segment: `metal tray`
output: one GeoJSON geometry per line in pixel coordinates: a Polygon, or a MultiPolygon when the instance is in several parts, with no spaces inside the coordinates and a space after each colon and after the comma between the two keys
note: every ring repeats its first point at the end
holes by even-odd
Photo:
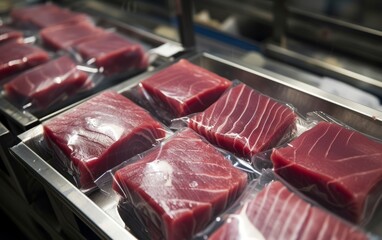
{"type": "MultiPolygon", "coordinates": [[[[312,111],[320,110],[330,114],[354,128],[376,138],[382,139],[382,113],[377,111],[324,92],[306,84],[260,69],[252,70],[206,53],[200,53],[187,57],[192,62],[231,80],[237,79],[274,98],[293,104],[303,114],[312,111]]],[[[128,239],[133,237],[127,230],[123,229],[123,223],[118,215],[114,203],[117,200],[106,197],[98,190],[87,196],[82,193],[54,168],[49,163],[53,160],[50,154],[43,151],[34,143],[42,137],[42,126],[40,125],[18,136],[22,142],[10,149],[15,158],[32,171],[34,176],[50,188],[84,221],[88,223],[91,228],[102,236],[106,236],[111,238],[124,237],[128,239]]],[[[114,87],[119,93],[123,94],[142,80],[160,70],[162,67],[152,72],[145,73],[114,87]]],[[[372,222],[366,229],[382,236],[382,208],[375,216],[372,222]]]]}
{"type": "MultiPolygon", "coordinates": [[[[76,95],[65,101],[52,106],[45,110],[32,113],[21,109],[17,106],[7,100],[4,95],[0,95],[0,114],[2,118],[1,120],[13,133],[18,134],[35,126],[41,122],[63,111],[68,108],[68,106],[78,103],[82,100],[96,93],[120,82],[142,73],[142,71],[132,71],[123,76],[119,76],[104,82],[95,88],[76,95]]],[[[97,25],[106,29],[112,28],[123,34],[133,41],[141,43],[148,51],[147,51],[150,61],[150,65],[148,69],[157,67],[165,63],[173,61],[175,57],[179,56],[183,49],[180,44],[160,37],[146,31],[134,27],[115,19],[106,17],[101,17],[96,15],[92,16],[97,25]]]]}

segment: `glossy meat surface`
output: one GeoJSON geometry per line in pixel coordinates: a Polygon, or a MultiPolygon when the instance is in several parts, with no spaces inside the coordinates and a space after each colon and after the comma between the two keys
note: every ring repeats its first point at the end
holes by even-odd
{"type": "Polygon", "coordinates": [[[90,21],[89,17],[84,14],[76,13],[71,11],[67,9],[61,8],[53,4],[40,4],[42,5],[29,6],[29,7],[14,9],[11,13],[12,18],[16,23],[20,23],[23,25],[28,25],[39,28],[43,28],[56,25],[63,24],[73,24],[84,21],[90,21]]]}
{"type": "Polygon", "coordinates": [[[113,188],[129,201],[147,224],[152,239],[190,239],[192,235],[201,230],[218,214],[228,207],[238,196],[246,185],[247,175],[232,166],[214,147],[203,140],[190,128],[177,133],[165,143],[147,154],[144,158],[117,171],[115,177],[113,188]],[[158,232],[164,236],[158,236],[158,232]]]}
{"type": "Polygon", "coordinates": [[[274,150],[271,157],[276,173],[285,179],[299,189],[305,189],[306,194],[317,200],[323,205],[336,212],[346,218],[355,222],[361,221],[365,216],[365,208],[369,200],[371,205],[381,193],[382,175],[382,144],[371,140],[359,133],[345,128],[339,125],[331,123],[321,122],[311,129],[305,132],[286,146],[286,147],[274,150]]]}
{"type": "Polygon", "coordinates": [[[0,45],[0,80],[1,80],[13,74],[27,69],[43,63],[48,61],[49,57],[48,53],[43,50],[42,49],[32,45],[15,42],[11,41],[13,42],[8,42],[0,45]]]}
{"type": "Polygon", "coordinates": [[[257,153],[271,148],[277,144],[285,134],[293,128],[296,116],[293,110],[285,105],[275,101],[268,97],[257,92],[244,84],[239,84],[227,92],[216,102],[203,112],[196,115],[190,119],[189,126],[211,142],[225,149],[242,156],[250,157],[257,153]]]}
{"type": "Polygon", "coordinates": [[[79,44],[75,46],[76,51],[78,51],[82,57],[90,63],[94,63],[97,67],[102,68],[105,73],[110,74],[125,72],[132,69],[145,69],[149,64],[142,47],[138,44],[134,44],[115,33],[108,33],[91,40],[79,44]]]}
{"type": "Polygon", "coordinates": [[[80,187],[84,189],[94,186],[93,181],[103,173],[113,167],[137,154],[149,149],[157,140],[164,137],[165,133],[161,125],[151,117],[147,111],[141,108],[126,98],[112,91],[106,91],[77,106],[72,109],[49,120],[43,124],[45,137],[51,144],[55,151],[64,155],[63,161],[74,173],[80,187]]]}
{"type": "Polygon", "coordinates": [[[195,65],[186,60],[183,59],[176,63],[141,82],[143,87],[157,102],[161,104],[167,109],[176,117],[181,117],[193,113],[199,112],[205,109],[218,99],[225,90],[231,85],[230,81],[203,68],[195,65]]]}
{"type": "Polygon", "coordinates": [[[367,236],[363,234],[360,230],[325,211],[306,202],[298,196],[290,191],[280,182],[272,182],[254,197],[247,200],[241,208],[236,213],[229,215],[224,224],[207,239],[214,240],[224,240],[265,239],[269,240],[284,239],[297,239],[301,240],[318,239],[340,239],[344,240],[353,239],[367,239],[367,236]]]}
{"type": "Polygon", "coordinates": [[[15,40],[22,39],[23,35],[23,33],[22,32],[7,26],[0,26],[0,44],[13,40],[15,40]]]}
{"type": "Polygon", "coordinates": [[[4,85],[4,89],[7,95],[13,100],[19,104],[31,103],[33,107],[40,108],[44,108],[49,106],[60,100],[70,97],[73,94],[86,87],[85,84],[88,79],[88,75],[84,72],[80,71],[76,69],[76,64],[69,56],[64,56],[33,68],[19,75],[4,85]]]}
{"type": "Polygon", "coordinates": [[[40,34],[44,44],[57,50],[67,49],[75,45],[85,41],[91,40],[100,36],[106,33],[104,30],[86,22],[83,22],[75,24],[60,25],[46,28],[40,31],[40,34]]]}

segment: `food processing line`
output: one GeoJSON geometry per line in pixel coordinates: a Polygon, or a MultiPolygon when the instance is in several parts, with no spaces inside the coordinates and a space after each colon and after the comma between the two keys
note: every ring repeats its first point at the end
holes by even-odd
{"type": "MultiPolygon", "coordinates": [[[[302,115],[314,111],[321,111],[371,137],[382,140],[382,111],[379,104],[382,95],[381,70],[378,63],[382,62],[380,45],[376,44],[382,36],[380,31],[310,13],[287,5],[286,1],[244,1],[238,4],[233,1],[210,0],[206,1],[145,1],[60,1],[54,2],[75,11],[89,14],[102,27],[114,29],[148,46],[150,64],[147,70],[133,73],[109,85],[101,87],[37,114],[19,109],[1,95],[0,100],[1,123],[0,128],[1,182],[2,190],[10,193],[1,198],[0,206],[30,239],[136,239],[118,215],[115,196],[107,196],[101,190],[86,194],[77,189],[69,177],[54,165],[53,155],[39,144],[42,138],[43,131],[41,123],[75,106],[104,89],[112,89],[123,95],[127,95],[129,90],[148,77],[184,58],[195,64],[231,80],[239,80],[266,95],[293,105],[302,115]],[[357,99],[345,99],[337,90],[319,89],[328,78],[330,83],[341,84],[339,88],[363,91],[357,99]],[[259,27],[259,32],[250,37],[247,29],[250,21],[259,27]],[[207,22],[204,15],[200,18],[200,11],[208,11],[210,15],[207,22]],[[220,20],[219,28],[211,24],[213,18],[220,20]],[[225,24],[230,26],[223,31],[220,24],[228,18],[225,24]],[[334,46],[336,50],[335,55],[330,48],[334,46]],[[370,97],[374,105],[369,104],[370,97]]],[[[382,207],[380,203],[377,211],[365,230],[382,237],[382,207]]],[[[25,2],[19,1],[19,6],[25,6],[25,2]]],[[[4,19],[9,15],[4,11],[4,19]]]]}

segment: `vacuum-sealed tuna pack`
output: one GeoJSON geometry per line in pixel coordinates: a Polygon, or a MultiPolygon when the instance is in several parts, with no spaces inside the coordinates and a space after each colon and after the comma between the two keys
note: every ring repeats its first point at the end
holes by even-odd
{"type": "Polygon", "coordinates": [[[166,136],[166,130],[160,123],[150,116],[148,112],[121,95],[113,91],[106,91],[63,113],[43,123],[44,135],[47,146],[53,150],[57,163],[74,178],[76,185],[83,190],[94,188],[94,180],[109,169],[138,154],[150,148],[160,140],[166,136]]]}
{"type": "Polygon", "coordinates": [[[372,217],[379,203],[382,190],[382,142],[378,140],[365,135],[351,128],[321,112],[308,113],[307,120],[309,127],[294,139],[285,144],[254,156],[252,162],[255,168],[259,170],[259,166],[273,168],[276,174],[302,192],[333,212],[347,220],[364,226],[372,217]]]}
{"type": "Polygon", "coordinates": [[[219,214],[229,207],[241,193],[247,184],[250,174],[259,175],[255,172],[247,173],[235,167],[238,163],[229,159],[229,154],[224,154],[191,129],[185,128],[180,130],[157,146],[113,169],[98,179],[96,183],[103,191],[113,195],[111,188],[120,196],[119,205],[119,213],[134,234],[141,239],[189,239],[198,232],[202,230],[219,214]]]}
{"type": "Polygon", "coordinates": [[[127,95],[141,105],[149,109],[154,113],[165,123],[169,125],[173,119],[186,116],[190,114],[199,112],[204,110],[217,100],[231,85],[231,81],[192,63],[185,59],[181,60],[143,80],[139,85],[129,91],[127,95]]]}
{"type": "Polygon", "coordinates": [[[317,125],[305,132],[297,138],[290,142],[287,146],[274,149],[271,156],[275,172],[296,187],[315,199],[323,205],[347,219],[357,223],[367,222],[371,217],[376,206],[380,200],[382,189],[382,143],[369,138],[363,134],[335,123],[325,122],[319,122],[317,125]]]}
{"type": "Polygon", "coordinates": [[[213,143],[240,156],[249,158],[255,154],[271,148],[291,137],[294,133],[296,126],[297,115],[292,107],[277,101],[259,92],[244,84],[239,84],[229,90],[216,102],[206,110],[190,118],[188,125],[193,129],[213,143]]]}
{"type": "Polygon", "coordinates": [[[247,239],[360,239],[374,239],[375,237],[359,228],[331,213],[302,195],[294,188],[268,173],[260,177],[260,178],[250,182],[242,195],[231,208],[221,215],[205,230],[197,235],[195,239],[227,240],[232,239],[242,240],[247,239]]]}

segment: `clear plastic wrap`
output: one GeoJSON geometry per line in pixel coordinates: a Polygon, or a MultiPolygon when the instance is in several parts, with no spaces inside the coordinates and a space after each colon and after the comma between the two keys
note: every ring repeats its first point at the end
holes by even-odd
{"type": "Polygon", "coordinates": [[[382,142],[368,137],[346,126],[340,124],[331,117],[321,113],[311,115],[330,122],[322,121],[316,122],[313,127],[307,130],[298,137],[285,145],[274,149],[269,157],[273,164],[274,171],[289,183],[327,208],[348,220],[361,224],[366,224],[372,216],[382,196],[382,142]]]}
{"type": "Polygon", "coordinates": [[[280,144],[286,141],[294,136],[297,128],[296,123],[298,116],[294,108],[286,104],[277,101],[267,96],[262,94],[242,83],[238,83],[237,85],[230,89],[220,98],[206,110],[191,117],[188,121],[188,126],[203,136],[209,141],[214,144],[240,156],[249,158],[258,153],[264,151],[280,144]]]}
{"type": "Polygon", "coordinates": [[[16,41],[12,41],[0,45],[0,81],[2,81],[6,78],[16,73],[30,68],[48,61],[50,57],[48,53],[44,50],[36,46],[29,44],[21,43],[16,41]]]}
{"type": "Polygon", "coordinates": [[[203,111],[220,97],[226,89],[230,87],[231,83],[230,81],[220,76],[201,67],[195,65],[184,59],[156,73],[150,77],[142,81],[136,88],[132,89],[130,96],[141,104],[151,108],[162,121],[169,125],[172,119],[188,115],[192,113],[203,111]]]}
{"type": "Polygon", "coordinates": [[[37,66],[18,75],[5,84],[3,86],[5,96],[13,103],[23,109],[27,109],[30,111],[45,109],[59,102],[71,97],[79,92],[87,90],[94,86],[96,75],[77,69],[81,67],[68,56],[66,55],[37,66]]]}
{"type": "Polygon", "coordinates": [[[255,239],[373,239],[372,235],[366,233],[361,229],[328,212],[298,193],[292,188],[281,181],[277,181],[272,174],[265,172],[260,178],[253,181],[249,184],[244,193],[235,203],[230,209],[216,219],[210,226],[196,236],[195,239],[227,240],[255,239]]]}
{"type": "Polygon", "coordinates": [[[138,43],[134,43],[114,32],[108,32],[94,39],[83,42],[75,45],[74,50],[79,53],[84,62],[91,65],[95,65],[103,74],[107,75],[119,74],[127,71],[136,70],[142,70],[147,68],[149,64],[147,55],[142,45],[138,43]]]}
{"type": "Polygon", "coordinates": [[[67,24],[49,27],[45,28],[39,32],[39,34],[44,45],[51,48],[55,50],[67,50],[79,43],[96,39],[107,32],[104,29],[97,27],[93,24],[89,22],[80,22],[75,24],[67,24]]]}
{"type": "Polygon", "coordinates": [[[230,205],[240,194],[247,183],[250,173],[245,173],[236,168],[227,155],[222,154],[218,149],[213,146],[191,129],[187,128],[180,130],[159,145],[136,157],[127,161],[123,164],[105,174],[96,181],[97,186],[111,196],[117,192],[120,197],[118,208],[121,217],[132,232],[140,239],[189,239],[197,232],[201,230],[215,217],[230,205]]]}
{"type": "Polygon", "coordinates": [[[121,163],[123,161],[150,148],[161,139],[165,137],[167,131],[161,124],[151,117],[147,111],[136,105],[128,99],[113,91],[106,91],[98,95],[64,113],[57,116],[43,123],[44,137],[49,146],[54,152],[57,161],[65,171],[72,175],[78,187],[85,191],[95,187],[94,180],[106,171],[121,163]]]}

